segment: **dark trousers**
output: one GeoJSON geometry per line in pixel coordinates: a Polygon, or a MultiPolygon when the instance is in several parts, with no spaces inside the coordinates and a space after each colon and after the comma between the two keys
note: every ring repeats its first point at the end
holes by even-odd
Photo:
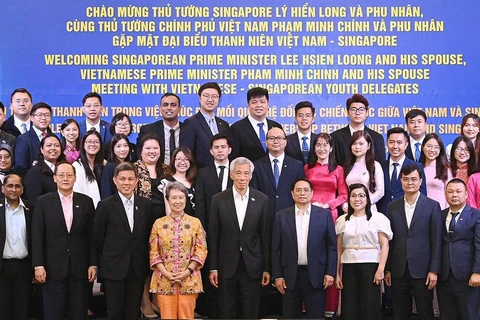
{"type": "Polygon", "coordinates": [[[104,278],[103,281],[105,288],[106,299],[108,314],[108,319],[117,320],[137,320],[139,317],[141,300],[145,283],[145,278],[137,279],[134,274],[132,265],[130,263],[126,278],[122,280],[109,280],[104,278]]]}
{"type": "Polygon", "coordinates": [[[408,263],[405,268],[405,272],[403,276],[398,278],[392,277],[392,294],[393,314],[394,320],[402,320],[409,319],[411,312],[411,300],[412,292],[416,304],[418,316],[421,319],[433,320],[434,316],[433,311],[433,290],[428,290],[428,286],[426,284],[426,278],[417,279],[412,277],[409,272],[408,263]]]}
{"type": "Polygon", "coordinates": [[[257,319],[259,314],[260,297],[261,279],[253,279],[249,277],[242,255],[240,257],[236,272],[231,278],[226,279],[222,277],[221,270],[219,273],[219,318],[230,319],[240,318],[240,314],[246,319],[257,319]]]}
{"type": "Polygon", "coordinates": [[[373,282],[374,276],[378,267],[378,263],[349,263],[342,265],[343,269],[342,275],[343,289],[341,294],[342,302],[341,312],[343,320],[381,320],[381,287],[373,282]]]}
{"type": "Polygon", "coordinates": [[[202,279],[203,287],[204,292],[198,296],[196,304],[196,312],[203,316],[208,316],[208,318],[218,318],[218,289],[211,285],[209,278],[210,268],[207,260],[201,270],[202,279]]]}
{"type": "Polygon", "coordinates": [[[308,271],[308,267],[304,266],[299,266],[297,270],[297,274],[295,286],[294,288],[289,288],[287,287],[285,295],[283,297],[283,314],[284,318],[302,319],[302,303],[305,303],[306,313],[306,318],[311,319],[315,319],[324,318],[325,308],[325,290],[323,288],[314,288],[311,283],[308,271]]]}
{"type": "Polygon", "coordinates": [[[64,280],[49,280],[48,269],[47,271],[47,281],[42,286],[44,316],[45,320],[63,320],[67,316],[69,320],[83,320],[87,318],[88,293],[89,283],[87,279],[76,279],[69,271],[69,275],[64,280]]]}
{"type": "Polygon", "coordinates": [[[26,258],[27,259],[3,259],[2,263],[2,267],[0,271],[0,320],[15,319],[24,320],[28,319],[29,299],[33,274],[32,271],[30,259],[26,258]]]}
{"type": "Polygon", "coordinates": [[[478,320],[479,316],[480,299],[479,288],[473,288],[468,285],[468,281],[459,281],[450,273],[446,281],[439,281],[437,285],[437,291],[439,303],[441,319],[444,320],[478,320]]]}

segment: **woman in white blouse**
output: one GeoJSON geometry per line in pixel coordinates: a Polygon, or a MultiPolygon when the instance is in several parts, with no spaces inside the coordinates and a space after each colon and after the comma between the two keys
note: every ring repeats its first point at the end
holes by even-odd
{"type": "Polygon", "coordinates": [[[91,130],[86,132],[82,139],[80,149],[80,158],[72,164],[75,168],[76,172],[76,180],[74,186],[74,191],[77,192],[82,193],[92,198],[95,208],[101,199],[100,194],[99,182],[101,178],[104,164],[103,158],[102,143],[100,134],[96,130],[91,130]]]}
{"type": "Polygon", "coordinates": [[[383,214],[371,211],[369,191],[363,184],[356,183],[349,186],[348,213],[339,217],[336,222],[337,246],[338,254],[336,286],[342,290],[341,299],[342,319],[347,320],[381,320],[381,284],[384,278],[384,270],[388,255],[389,243],[393,236],[390,225],[390,221],[383,214]]]}
{"type": "Polygon", "coordinates": [[[359,183],[367,186],[371,204],[371,211],[377,212],[376,203],[383,197],[385,192],[383,171],[380,163],[375,160],[375,153],[372,142],[372,139],[368,132],[364,130],[360,130],[353,133],[349,146],[349,150],[344,168],[345,179],[347,186],[355,183],[359,183]]]}

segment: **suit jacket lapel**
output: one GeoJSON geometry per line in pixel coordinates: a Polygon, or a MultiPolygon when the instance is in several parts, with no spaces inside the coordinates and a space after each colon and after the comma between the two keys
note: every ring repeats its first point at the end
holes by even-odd
{"type": "Polygon", "coordinates": [[[289,142],[294,150],[294,152],[298,155],[302,156],[303,159],[303,154],[302,154],[298,138],[298,133],[294,133],[292,136],[291,140],[289,142]]]}
{"type": "Polygon", "coordinates": [[[245,227],[249,220],[252,213],[250,212],[254,211],[253,209],[256,205],[255,198],[252,194],[251,189],[249,189],[249,198],[246,200],[248,201],[246,211],[244,220],[242,228],[245,227]]]}
{"type": "MultiPolygon", "coordinates": [[[[229,208],[228,212],[230,213],[232,219],[234,224],[238,230],[239,231],[240,231],[240,227],[238,221],[233,195],[233,186],[231,190],[230,189],[231,195],[226,200],[227,205],[229,208]]],[[[248,205],[247,207],[247,212],[248,210],[248,205]]],[[[245,225],[245,221],[244,219],[244,223],[245,225]]]]}
{"type": "Polygon", "coordinates": [[[226,123],[221,118],[217,117],[215,117],[215,120],[217,124],[217,128],[219,133],[226,133],[228,132],[228,128],[226,123]]]}
{"type": "MultiPolygon", "coordinates": [[[[116,211],[119,216],[127,230],[131,233],[130,227],[124,206],[120,197],[117,192],[117,194],[115,196],[117,210],[116,211]]],[[[134,222],[135,224],[135,219],[134,222]]]]}
{"type": "MultiPolygon", "coordinates": [[[[245,130],[252,140],[256,142],[255,143],[257,146],[258,147],[265,151],[255,130],[250,122],[250,121],[247,117],[242,120],[245,121],[245,130]]],[[[268,130],[264,132],[266,136],[268,130]]]]}
{"type": "Polygon", "coordinates": [[[6,222],[5,209],[4,202],[1,202],[0,205],[0,248],[3,255],[4,246],[6,238],[6,222]]]}
{"type": "Polygon", "coordinates": [[[270,157],[268,156],[264,158],[264,162],[263,162],[267,175],[269,178],[271,183],[274,188],[275,189],[276,189],[275,180],[273,174],[272,165],[271,167],[270,161],[270,157]]]}
{"type": "MultiPolygon", "coordinates": [[[[198,120],[201,126],[205,131],[210,139],[213,135],[210,128],[203,115],[199,112],[198,111],[197,116],[198,120]]],[[[218,123],[217,124],[218,126],[218,123]]]]}
{"type": "Polygon", "coordinates": [[[72,222],[70,233],[73,233],[76,228],[78,227],[81,211],[82,209],[79,203],[78,199],[78,195],[74,192],[73,194],[72,215],[73,213],[72,222]]]}
{"type": "Polygon", "coordinates": [[[343,134],[341,135],[344,140],[345,144],[345,145],[349,145],[351,137],[350,129],[348,125],[345,128],[344,126],[343,134]]]}
{"type": "MultiPolygon", "coordinates": [[[[132,233],[135,232],[136,228],[136,226],[140,223],[141,215],[139,209],[139,205],[138,196],[137,198],[134,194],[133,212],[134,224],[132,233]]],[[[128,219],[127,222],[128,224],[128,219]]]]}
{"type": "Polygon", "coordinates": [[[410,229],[412,228],[414,224],[422,213],[423,208],[425,203],[425,197],[424,197],[420,194],[416,205],[415,208],[410,225],[410,229]]]}
{"type": "MultiPolygon", "coordinates": [[[[68,233],[67,225],[66,224],[65,217],[62,206],[60,197],[58,193],[59,192],[53,192],[52,195],[52,203],[53,209],[52,211],[56,213],[58,212],[58,217],[56,218],[60,219],[61,223],[63,226],[66,233],[68,233]],[[54,208],[56,207],[57,209],[54,208]]],[[[72,225],[73,227],[73,223],[72,221],[72,225]]]]}
{"type": "MultiPolygon", "coordinates": [[[[217,191],[222,191],[221,184],[218,177],[216,167],[215,165],[212,167],[210,167],[210,174],[212,179],[217,187],[217,191]]],[[[227,174],[226,169],[224,173],[225,174],[227,174]]]]}
{"type": "Polygon", "coordinates": [[[442,211],[442,219],[443,217],[442,224],[443,231],[442,234],[443,237],[446,241],[450,241],[450,239],[448,231],[446,228],[446,218],[448,214],[448,209],[442,211]]]}
{"type": "Polygon", "coordinates": [[[291,234],[293,235],[293,239],[295,246],[294,246],[296,250],[297,256],[298,254],[298,247],[297,234],[295,217],[296,213],[295,211],[295,207],[293,207],[291,214],[288,214],[286,215],[287,219],[287,223],[289,227],[291,230],[291,234]]]}
{"type": "Polygon", "coordinates": [[[472,211],[469,207],[465,207],[463,211],[461,213],[459,217],[455,226],[456,231],[457,230],[462,227],[466,220],[467,221],[469,219],[472,213],[472,211]]]}
{"type": "Polygon", "coordinates": [[[284,160],[282,166],[281,173],[279,179],[279,184],[278,182],[279,186],[281,182],[287,178],[285,177],[289,174],[288,170],[288,166],[290,163],[290,158],[286,155],[285,154],[284,160]]]}

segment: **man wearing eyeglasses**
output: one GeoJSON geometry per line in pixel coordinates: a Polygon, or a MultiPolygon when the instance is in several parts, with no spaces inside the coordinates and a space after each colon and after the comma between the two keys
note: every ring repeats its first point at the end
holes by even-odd
{"type": "Polygon", "coordinates": [[[335,155],[337,163],[341,166],[344,166],[349,149],[350,140],[353,132],[360,130],[366,130],[371,136],[375,153],[375,160],[381,163],[385,162],[385,142],[383,136],[365,125],[369,110],[369,102],[365,97],[359,94],[355,94],[346,101],[346,107],[350,121],[348,126],[333,132],[331,135],[334,141],[335,155]]]}
{"type": "Polygon", "coordinates": [[[421,168],[415,163],[410,163],[401,169],[399,178],[405,195],[389,203],[386,214],[390,221],[394,236],[389,245],[389,253],[385,270],[385,283],[392,288],[393,319],[398,320],[409,319],[411,312],[411,294],[413,293],[419,318],[433,320],[433,290],[436,286],[441,265],[443,222],[439,203],[421,194],[420,189],[423,180],[421,168]]]}
{"type": "Polygon", "coordinates": [[[27,89],[23,88],[17,88],[12,92],[10,100],[10,106],[13,114],[2,124],[1,129],[6,132],[16,137],[30,130],[31,125],[30,114],[32,107],[32,95],[27,89]]]}
{"type": "Polygon", "coordinates": [[[227,134],[229,129],[229,123],[214,115],[217,108],[222,94],[220,86],[215,82],[209,82],[202,85],[198,90],[200,109],[198,113],[184,121],[184,125],[180,133],[180,144],[188,147],[192,152],[195,157],[197,168],[213,165],[214,159],[210,152],[210,142],[213,136],[219,133],[223,133],[227,134]]]}
{"type": "Polygon", "coordinates": [[[311,205],[313,190],[311,182],[304,178],[299,178],[291,186],[291,196],[294,200],[294,205],[276,213],[272,234],[272,278],[277,289],[283,297],[283,318],[302,319],[302,302],[305,302],[306,318],[311,319],[319,319],[324,317],[326,295],[325,290],[333,284],[336,273],[337,257],[337,244],[334,225],[331,212],[326,209],[311,205]]]}
{"type": "Polygon", "coordinates": [[[112,136],[109,130],[110,123],[101,119],[101,117],[104,107],[103,108],[102,98],[97,92],[91,92],[86,94],[82,100],[83,105],[82,110],[86,116],[85,120],[79,123],[80,129],[80,137],[82,137],[86,132],[90,130],[94,130],[100,133],[101,139],[104,144],[110,142],[112,136]]]}
{"type": "Polygon", "coordinates": [[[29,169],[33,166],[33,164],[38,158],[40,147],[40,141],[51,131],[49,126],[50,126],[52,114],[52,108],[44,102],[38,102],[32,107],[30,116],[32,120],[32,126],[30,130],[20,135],[17,139],[16,147],[14,151],[15,155],[15,162],[14,169],[18,173],[24,176],[29,169]]]}

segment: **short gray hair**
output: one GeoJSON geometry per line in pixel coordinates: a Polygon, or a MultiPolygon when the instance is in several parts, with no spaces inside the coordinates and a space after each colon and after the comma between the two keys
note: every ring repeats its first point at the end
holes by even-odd
{"type": "Polygon", "coordinates": [[[174,181],[168,183],[165,188],[165,197],[168,201],[170,194],[170,193],[172,190],[176,190],[181,192],[186,196],[184,197],[188,198],[188,192],[187,188],[180,182],[174,181]]]}
{"type": "Polygon", "coordinates": [[[231,175],[234,171],[236,166],[239,165],[243,165],[247,164],[250,166],[251,172],[252,174],[254,170],[254,165],[252,161],[251,162],[248,158],[242,157],[238,157],[231,162],[230,167],[230,173],[231,175]]]}

